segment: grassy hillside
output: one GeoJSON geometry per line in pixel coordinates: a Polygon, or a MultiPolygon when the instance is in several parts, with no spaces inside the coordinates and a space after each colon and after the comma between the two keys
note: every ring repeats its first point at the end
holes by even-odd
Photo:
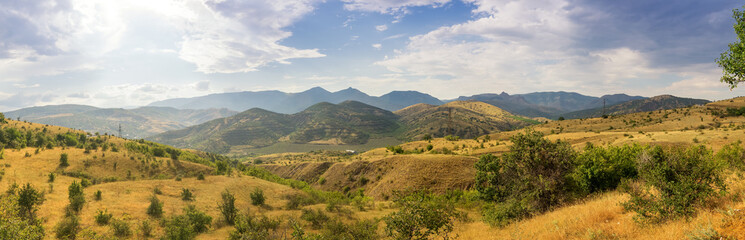
{"type": "MultiPolygon", "coordinates": [[[[606,115],[619,115],[640,112],[680,108],[695,105],[701,105],[709,103],[710,101],[701,99],[683,98],[667,95],[661,95],[655,97],[630,101],[606,107],[605,112],[606,115]]],[[[602,107],[598,108],[595,108],[562,114],[566,118],[580,118],[601,117],[604,111],[602,107]]]]}
{"type": "MultiPolygon", "coordinates": [[[[524,219],[509,223],[501,227],[490,226],[481,222],[483,218],[478,201],[460,200],[460,205],[474,221],[457,223],[454,233],[463,239],[511,239],[516,238],[559,239],[708,239],[704,236],[713,236],[734,239],[745,237],[743,221],[745,217],[740,211],[745,208],[745,201],[737,195],[745,189],[745,183],[740,176],[742,172],[734,164],[721,172],[728,192],[725,197],[707,201],[706,205],[697,205],[693,214],[683,218],[672,218],[656,223],[639,223],[637,212],[626,210],[621,204],[631,199],[627,191],[611,190],[590,195],[577,201],[569,201],[545,212],[532,214],[524,219]]],[[[455,141],[439,138],[428,141],[414,141],[386,149],[375,149],[358,155],[345,155],[339,152],[318,152],[302,154],[273,155],[255,158],[266,164],[265,168],[283,176],[314,182],[314,186],[326,189],[364,188],[366,192],[380,200],[386,199],[386,193],[381,194],[380,189],[406,188],[421,183],[411,178],[429,179],[430,187],[448,184],[452,176],[475,170],[466,164],[460,166],[452,165],[459,161],[437,162],[446,159],[466,158],[490,153],[499,156],[508,152],[513,143],[509,138],[525,130],[492,133],[477,140],[465,139],[455,141]],[[400,185],[398,181],[383,181],[390,176],[406,176],[410,185],[400,185]],[[423,166],[435,169],[453,169],[454,172],[416,171],[423,166]],[[409,159],[423,165],[411,168],[408,164],[409,159]],[[332,174],[344,171],[346,178],[332,174]],[[384,165],[393,162],[400,164],[384,165]]],[[[706,104],[680,108],[618,115],[605,118],[577,119],[551,122],[532,126],[533,129],[544,134],[546,139],[566,141],[576,151],[583,153],[589,142],[595,146],[622,146],[630,144],[661,146],[665,149],[702,145],[711,151],[713,157],[702,161],[719,161],[724,156],[719,153],[726,146],[744,146],[739,140],[745,139],[745,116],[726,114],[745,106],[745,97],[706,104]]],[[[464,181],[464,185],[453,185],[450,189],[468,190],[473,186],[464,181]]],[[[735,163],[744,161],[742,155],[735,154],[735,163]]],[[[432,106],[421,105],[415,107],[421,110],[432,106]]],[[[468,179],[463,175],[458,179],[468,179]]]]}
{"type": "Polygon", "coordinates": [[[455,101],[439,106],[420,104],[414,105],[395,112],[397,115],[401,116],[401,120],[407,127],[407,131],[402,134],[406,139],[420,139],[427,134],[434,137],[443,137],[447,135],[458,136],[464,138],[472,138],[498,131],[506,131],[521,128],[538,122],[512,114],[492,105],[481,102],[473,101],[455,101]]]}
{"type": "Polygon", "coordinates": [[[53,106],[34,107],[22,109],[5,113],[8,118],[25,120],[38,123],[72,128],[94,133],[118,134],[120,123],[122,128],[122,136],[128,138],[142,138],[167,131],[174,130],[202,123],[210,120],[234,115],[235,112],[225,109],[187,110],[163,107],[142,107],[134,109],[124,109],[114,108],[104,109],[81,105],[51,105],[53,106]]]}

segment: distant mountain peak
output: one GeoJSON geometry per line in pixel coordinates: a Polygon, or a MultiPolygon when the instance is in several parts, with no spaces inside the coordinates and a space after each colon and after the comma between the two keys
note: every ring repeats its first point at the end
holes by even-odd
{"type": "Polygon", "coordinates": [[[325,94],[330,93],[330,92],[323,88],[318,86],[314,87],[300,93],[308,93],[321,94],[325,94]]]}

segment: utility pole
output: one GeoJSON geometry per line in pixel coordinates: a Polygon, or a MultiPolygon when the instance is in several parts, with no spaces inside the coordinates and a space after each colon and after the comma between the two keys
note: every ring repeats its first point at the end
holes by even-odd
{"type": "Polygon", "coordinates": [[[603,116],[607,115],[606,114],[606,99],[603,99],[603,116]]]}
{"type": "Polygon", "coordinates": [[[119,123],[118,131],[119,133],[119,137],[122,138],[122,132],[121,123],[119,123]]]}

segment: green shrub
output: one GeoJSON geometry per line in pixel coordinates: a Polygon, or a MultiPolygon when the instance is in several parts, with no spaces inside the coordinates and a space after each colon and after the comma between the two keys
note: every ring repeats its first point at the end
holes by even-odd
{"type": "Polygon", "coordinates": [[[738,141],[725,145],[720,149],[715,156],[716,159],[721,162],[730,166],[731,167],[742,171],[745,170],[745,149],[741,146],[742,143],[739,139],[738,141]]]}
{"type": "Polygon", "coordinates": [[[230,225],[234,225],[236,216],[237,214],[237,210],[235,206],[235,196],[226,189],[226,190],[222,192],[222,203],[218,204],[218,208],[220,211],[226,223],[230,225]]]}
{"type": "Polygon", "coordinates": [[[77,234],[80,230],[80,218],[74,215],[70,215],[72,216],[67,216],[58,223],[55,227],[55,234],[56,238],[61,239],[76,239],[77,234]]]}
{"type": "Polygon", "coordinates": [[[60,156],[60,160],[59,167],[60,167],[64,168],[69,166],[68,155],[67,153],[62,153],[60,156]]]}
{"type": "Polygon", "coordinates": [[[387,146],[386,149],[391,152],[395,154],[403,154],[404,152],[403,148],[400,146],[387,146]]]}
{"type": "Polygon", "coordinates": [[[113,215],[111,214],[105,209],[103,211],[99,209],[94,217],[95,221],[98,225],[108,225],[113,215]]]}
{"type": "Polygon", "coordinates": [[[264,191],[257,187],[250,194],[251,201],[252,205],[257,206],[263,205],[265,202],[265,196],[263,192],[264,191]]]}
{"type": "Polygon", "coordinates": [[[607,148],[599,147],[588,146],[577,158],[577,165],[571,176],[582,196],[590,193],[615,189],[624,179],[633,179],[637,177],[637,168],[636,160],[638,156],[644,148],[638,145],[611,146],[607,148]]]}
{"type": "Polygon", "coordinates": [[[433,145],[432,144],[428,144],[426,147],[427,152],[428,151],[431,151],[433,149],[433,145]]]}
{"type": "Polygon", "coordinates": [[[181,197],[183,201],[192,201],[194,200],[194,196],[191,190],[190,190],[186,188],[182,188],[181,197]]]}
{"type": "Polygon", "coordinates": [[[94,194],[94,200],[98,201],[102,200],[102,192],[101,190],[97,190],[94,194]]]}
{"type": "Polygon", "coordinates": [[[165,239],[193,239],[200,233],[206,232],[211,224],[212,219],[213,218],[198,210],[194,205],[190,205],[184,208],[184,214],[173,216],[166,221],[165,228],[165,239]]]}
{"type": "Polygon", "coordinates": [[[199,211],[194,205],[190,205],[184,208],[184,213],[187,217],[193,231],[198,234],[201,233],[206,232],[210,226],[212,222],[212,217],[207,215],[203,212],[199,211]]]}
{"type": "Polygon", "coordinates": [[[68,188],[68,195],[69,201],[70,203],[68,207],[71,212],[75,213],[79,213],[85,203],[85,199],[83,191],[83,186],[79,183],[77,181],[73,181],[69,187],[68,188]]]}
{"type": "Polygon", "coordinates": [[[722,174],[723,170],[722,165],[713,160],[711,151],[702,146],[693,146],[686,149],[674,149],[668,152],[659,147],[655,147],[645,152],[640,156],[638,169],[641,182],[636,184],[628,183],[623,186],[623,191],[630,194],[630,200],[622,204],[625,209],[637,212],[636,220],[644,222],[659,222],[683,216],[691,216],[695,213],[696,207],[703,206],[713,199],[726,193],[726,187],[722,174]]]}
{"type": "Polygon", "coordinates": [[[476,179],[476,187],[483,199],[490,201],[503,202],[510,198],[514,198],[523,203],[523,206],[531,212],[544,212],[562,203],[569,201],[573,196],[574,184],[570,177],[574,167],[576,153],[567,142],[559,140],[553,142],[544,138],[542,133],[530,129],[523,133],[519,133],[511,138],[513,143],[510,147],[510,151],[504,154],[500,158],[490,155],[483,155],[475,165],[477,170],[476,179]]]}
{"type": "Polygon", "coordinates": [[[147,238],[151,236],[152,236],[153,227],[149,221],[147,220],[145,220],[140,223],[139,229],[143,237],[147,238]]]}
{"type": "Polygon", "coordinates": [[[193,230],[190,225],[188,217],[184,215],[177,215],[170,218],[165,222],[164,231],[164,235],[162,239],[173,240],[185,240],[194,239],[197,234],[193,230]]]}
{"type": "Polygon", "coordinates": [[[153,193],[159,195],[163,194],[161,189],[157,186],[153,189],[153,193]]]}
{"type": "Polygon", "coordinates": [[[307,209],[303,209],[302,212],[300,219],[307,221],[311,224],[311,228],[316,229],[320,229],[330,218],[326,215],[320,210],[307,209]]]}
{"type": "Polygon", "coordinates": [[[18,190],[17,195],[18,193],[17,203],[19,216],[27,220],[31,221],[35,219],[38,208],[44,201],[44,194],[35,189],[30,183],[28,183],[18,190]]]}
{"type": "Polygon", "coordinates": [[[465,214],[456,210],[452,203],[438,198],[434,194],[423,191],[417,191],[410,194],[404,195],[399,194],[398,198],[394,201],[399,210],[384,217],[386,225],[385,231],[387,235],[395,239],[427,239],[437,236],[447,239],[448,234],[453,231],[453,226],[455,221],[467,219],[465,214]]]}
{"type": "Polygon", "coordinates": [[[285,199],[289,200],[286,204],[286,209],[291,210],[298,210],[301,206],[305,206],[310,205],[315,203],[314,199],[305,194],[301,194],[297,193],[295,194],[291,194],[285,195],[285,199]]]}
{"type": "Polygon", "coordinates": [[[55,177],[56,177],[54,173],[49,173],[48,176],[48,181],[49,183],[53,183],[55,181],[55,177]]]}
{"type": "Polygon", "coordinates": [[[125,222],[127,221],[116,219],[115,220],[111,222],[111,227],[113,231],[115,236],[120,237],[127,237],[131,235],[131,230],[129,224],[129,223],[125,222]]]}
{"type": "Polygon", "coordinates": [[[158,199],[156,195],[152,195],[150,198],[150,204],[148,208],[147,209],[147,214],[152,217],[158,218],[162,216],[163,212],[163,203],[158,199]]]}
{"type": "Polygon", "coordinates": [[[504,202],[497,203],[491,204],[485,204],[482,208],[481,212],[483,221],[493,226],[503,227],[515,220],[524,218],[529,216],[530,214],[529,210],[523,206],[523,203],[516,199],[512,198],[504,202]]]}
{"type": "Polygon", "coordinates": [[[197,175],[197,180],[205,180],[205,177],[203,173],[199,173],[198,177],[197,175]]]}
{"type": "Polygon", "coordinates": [[[241,214],[236,218],[235,229],[230,234],[229,239],[233,240],[246,239],[258,240],[269,239],[281,239],[277,236],[272,236],[272,232],[277,235],[277,231],[280,225],[280,219],[271,219],[265,216],[257,217],[245,214],[241,214]]]}
{"type": "Polygon", "coordinates": [[[26,239],[39,240],[44,239],[45,235],[44,229],[41,225],[41,221],[35,218],[29,219],[25,217],[19,210],[18,201],[18,196],[14,195],[0,196],[0,239],[26,239]]]}

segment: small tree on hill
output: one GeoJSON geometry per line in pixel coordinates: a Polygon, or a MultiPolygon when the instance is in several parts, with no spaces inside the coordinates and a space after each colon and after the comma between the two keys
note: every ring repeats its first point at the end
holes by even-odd
{"type": "Polygon", "coordinates": [[[25,218],[29,221],[35,219],[38,206],[44,202],[44,194],[35,189],[30,183],[26,183],[18,192],[18,201],[19,213],[25,218]]]}
{"type": "Polygon", "coordinates": [[[59,167],[63,167],[62,168],[70,166],[69,165],[68,158],[68,154],[66,153],[62,153],[60,156],[60,160],[59,167]]]}
{"type": "Polygon", "coordinates": [[[69,208],[71,211],[75,213],[79,213],[85,203],[85,199],[83,191],[83,187],[79,182],[75,181],[74,180],[68,188],[68,196],[70,203],[69,208]]]}
{"type": "Polygon", "coordinates": [[[158,199],[156,195],[152,195],[150,198],[150,204],[147,210],[147,214],[152,217],[160,218],[162,216],[163,212],[163,203],[158,199]]]}
{"type": "Polygon", "coordinates": [[[222,192],[222,202],[217,205],[224,218],[225,222],[230,225],[234,225],[237,214],[237,210],[235,204],[235,196],[226,189],[226,190],[222,192]]]}

